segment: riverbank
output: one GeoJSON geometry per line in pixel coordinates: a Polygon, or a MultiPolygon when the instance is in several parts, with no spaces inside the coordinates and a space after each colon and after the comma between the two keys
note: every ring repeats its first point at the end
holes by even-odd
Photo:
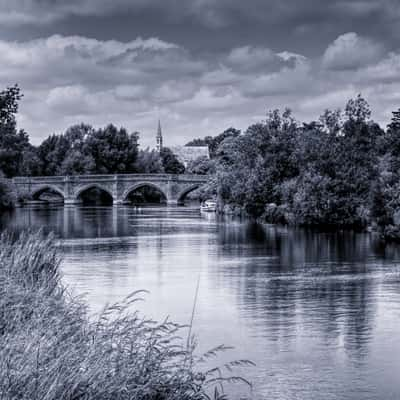
{"type": "Polygon", "coordinates": [[[5,178],[0,169],[0,212],[3,210],[11,209],[11,208],[15,207],[16,203],[17,203],[17,197],[15,188],[9,180],[5,178]]]}
{"type": "Polygon", "coordinates": [[[383,242],[392,243],[400,243],[400,217],[397,216],[388,223],[383,224],[370,217],[370,212],[368,209],[361,218],[357,218],[357,223],[349,225],[342,225],[319,222],[312,224],[307,224],[296,216],[296,213],[286,205],[278,205],[271,203],[265,205],[264,212],[259,217],[255,217],[246,212],[245,208],[239,205],[229,204],[220,204],[217,212],[222,215],[230,215],[245,218],[253,219],[259,223],[264,224],[275,224],[294,227],[296,226],[314,229],[318,231],[325,230],[330,231],[347,230],[351,230],[367,232],[373,232],[377,234],[383,242]]]}
{"type": "MultiPolygon", "coordinates": [[[[91,400],[114,399],[206,399],[213,386],[220,383],[218,370],[205,372],[203,362],[225,348],[221,347],[201,357],[195,355],[194,341],[186,339],[187,330],[167,320],[161,322],[151,321],[132,311],[132,306],[140,294],[133,294],[119,304],[108,307],[95,319],[89,318],[86,304],[80,298],[72,297],[61,283],[59,270],[60,260],[52,236],[44,237],[42,233],[22,233],[18,235],[4,233],[0,240],[0,399],[38,399],[57,400],[82,399],[91,400]]],[[[221,398],[217,391],[216,398],[221,398]]]]}

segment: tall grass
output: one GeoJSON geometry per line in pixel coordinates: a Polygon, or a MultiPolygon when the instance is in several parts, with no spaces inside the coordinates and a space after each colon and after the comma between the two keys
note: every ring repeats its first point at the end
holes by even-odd
{"type": "MultiPolygon", "coordinates": [[[[201,356],[196,356],[194,338],[187,342],[182,327],[168,320],[157,322],[147,319],[134,310],[134,305],[141,293],[134,293],[119,304],[107,307],[96,319],[89,318],[86,305],[80,298],[71,296],[61,283],[59,269],[60,259],[52,236],[45,237],[41,232],[32,233],[24,232],[19,234],[5,233],[0,237],[0,400],[114,400],[137,399],[141,400],[194,399],[226,399],[220,384],[244,380],[238,376],[223,378],[221,368],[203,370],[208,359],[227,349],[222,345],[201,356]]],[[[236,361],[223,366],[229,371],[237,365],[247,365],[247,361],[236,361]]]]}

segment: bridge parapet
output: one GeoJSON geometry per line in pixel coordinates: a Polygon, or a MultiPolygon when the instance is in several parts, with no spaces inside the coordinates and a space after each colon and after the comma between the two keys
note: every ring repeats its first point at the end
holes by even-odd
{"type": "Polygon", "coordinates": [[[67,179],[72,180],[106,180],[115,179],[119,180],[142,179],[164,179],[184,181],[187,180],[203,181],[207,181],[208,177],[206,175],[186,174],[144,174],[138,173],[136,174],[118,174],[78,175],[54,176],[45,176],[23,177],[25,176],[11,178],[16,182],[19,182],[28,180],[33,182],[38,181],[46,180],[47,181],[58,181],[67,179]]]}

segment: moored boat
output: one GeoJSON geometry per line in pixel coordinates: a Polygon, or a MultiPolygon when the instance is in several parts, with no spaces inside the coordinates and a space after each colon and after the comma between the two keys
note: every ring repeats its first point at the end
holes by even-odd
{"type": "Polygon", "coordinates": [[[210,200],[206,200],[201,203],[200,208],[201,211],[210,212],[215,212],[217,207],[217,202],[214,200],[208,199],[210,200]]]}

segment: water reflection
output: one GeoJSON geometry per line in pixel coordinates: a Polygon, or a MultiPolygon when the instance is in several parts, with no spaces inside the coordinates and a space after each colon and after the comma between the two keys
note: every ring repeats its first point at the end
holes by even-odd
{"type": "Polygon", "coordinates": [[[141,307],[146,314],[159,318],[169,314],[173,319],[184,323],[189,321],[197,278],[201,278],[200,295],[196,313],[195,328],[201,338],[203,349],[219,343],[230,343],[238,348],[229,358],[250,358],[258,364],[249,377],[255,382],[255,397],[273,399],[355,399],[400,399],[400,389],[396,372],[400,367],[400,346],[397,340],[400,329],[400,254],[398,246],[384,246],[372,235],[352,232],[320,233],[298,229],[260,225],[246,221],[218,218],[211,214],[201,215],[196,208],[64,207],[53,208],[22,209],[0,217],[0,227],[39,227],[54,231],[62,240],[64,281],[78,291],[88,293],[88,301],[94,310],[108,302],[117,301],[135,289],[148,288],[152,293],[141,307]]]}

